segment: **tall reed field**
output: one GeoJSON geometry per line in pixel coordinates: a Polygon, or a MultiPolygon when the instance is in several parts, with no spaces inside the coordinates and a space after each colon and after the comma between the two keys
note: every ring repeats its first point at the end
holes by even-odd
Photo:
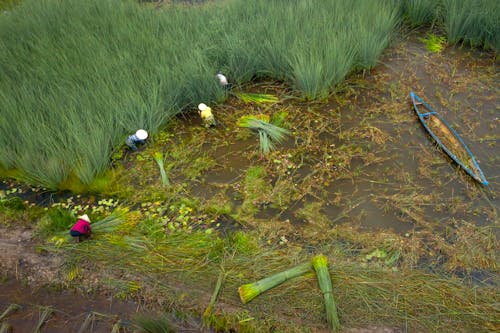
{"type": "Polygon", "coordinates": [[[0,16],[0,97],[1,103],[0,138],[0,164],[5,168],[22,169],[24,179],[53,189],[70,176],[75,176],[83,183],[90,183],[95,175],[106,169],[113,150],[121,144],[127,135],[141,128],[154,132],[171,117],[190,104],[194,104],[201,100],[221,100],[224,93],[213,78],[217,69],[206,54],[209,35],[202,33],[211,16],[203,13],[203,7],[189,8],[171,7],[161,12],[139,6],[135,1],[99,0],[82,1],[70,0],[62,2],[50,0],[33,1],[27,0],[10,12],[0,16]]]}
{"type": "Polygon", "coordinates": [[[500,15],[500,2],[495,0],[440,0],[436,1],[424,0],[409,0],[404,3],[404,11],[410,25],[415,26],[419,26],[423,24],[435,23],[444,30],[447,36],[448,40],[451,44],[464,43],[475,47],[490,48],[498,52],[500,51],[500,15]]]}
{"type": "MultiPolygon", "coordinates": [[[[373,68],[401,20],[402,6],[395,0],[349,1],[334,0],[318,2],[307,0],[280,1],[271,0],[207,2],[203,5],[185,5],[145,6],[134,0],[90,0],[86,1],[26,0],[0,16],[0,168],[18,170],[19,178],[54,189],[64,186],[68,179],[88,184],[109,166],[111,154],[122,145],[127,135],[142,127],[153,134],[173,116],[201,102],[210,103],[222,102],[226,95],[214,76],[219,71],[224,72],[232,82],[241,83],[262,77],[284,81],[308,99],[323,99],[337,87],[350,72],[373,68]]],[[[452,41],[465,40],[475,45],[482,42],[498,46],[498,26],[494,18],[498,16],[498,4],[495,0],[467,1],[441,0],[445,9],[444,24],[452,41]]],[[[420,22],[429,21],[428,12],[433,12],[435,5],[425,1],[410,1],[405,11],[412,13],[422,6],[424,13],[420,22]]]]}

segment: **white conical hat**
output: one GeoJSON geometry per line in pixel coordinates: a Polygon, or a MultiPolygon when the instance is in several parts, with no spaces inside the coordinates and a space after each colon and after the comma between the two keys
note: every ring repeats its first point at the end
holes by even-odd
{"type": "Polygon", "coordinates": [[[84,215],[78,216],[78,220],[79,219],[86,221],[90,223],[91,222],[90,219],[87,214],[82,214],[84,215]]]}
{"type": "Polygon", "coordinates": [[[147,131],[143,130],[144,129],[141,129],[137,130],[135,134],[138,139],[143,140],[147,139],[148,135],[147,131]]]}
{"type": "Polygon", "coordinates": [[[201,111],[203,111],[207,109],[208,107],[206,104],[202,103],[201,102],[198,106],[198,109],[201,111]]]}
{"type": "Polygon", "coordinates": [[[224,86],[228,85],[228,81],[226,77],[222,74],[220,73],[219,72],[216,76],[219,81],[220,85],[224,86]]]}

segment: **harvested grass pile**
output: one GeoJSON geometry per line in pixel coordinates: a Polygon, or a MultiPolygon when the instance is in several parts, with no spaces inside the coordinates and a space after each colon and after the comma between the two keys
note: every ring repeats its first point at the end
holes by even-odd
{"type": "MultiPolygon", "coordinates": [[[[95,267],[104,267],[128,274],[132,271],[140,277],[142,291],[153,290],[148,297],[169,298],[179,306],[185,301],[191,310],[193,305],[189,299],[208,299],[215,294],[222,303],[236,304],[241,302],[235,292],[241,284],[242,278],[256,280],[270,271],[275,271],[290,265],[290,258],[306,262],[309,255],[298,251],[271,251],[260,248],[244,251],[232,243],[219,238],[214,234],[195,232],[191,234],[178,233],[159,239],[148,239],[131,228],[128,235],[106,234],[97,240],[78,244],[65,244],[54,251],[64,251],[70,261],[76,257],[85,259],[95,267]],[[214,288],[213,282],[221,278],[220,265],[223,260],[225,273],[224,288],[214,288]],[[179,291],[184,295],[182,299],[175,297],[179,291]],[[182,285],[182,292],[176,289],[182,285]]],[[[392,271],[388,268],[367,266],[363,267],[347,258],[336,256],[335,273],[331,277],[334,287],[335,302],[339,304],[338,313],[345,327],[382,323],[396,327],[404,326],[416,331],[454,332],[458,330],[484,332],[494,330],[499,314],[497,305],[500,300],[494,281],[489,285],[470,285],[461,279],[415,270],[392,271]]],[[[325,317],[324,312],[323,297],[311,296],[310,276],[305,275],[303,283],[287,284],[286,289],[278,288],[267,292],[268,296],[278,293],[281,297],[266,297],[266,304],[249,302],[245,308],[256,318],[262,317],[263,305],[266,315],[286,312],[289,316],[304,315],[303,311],[307,312],[308,318],[320,324],[325,317]],[[294,308],[284,309],[283,304],[294,304],[294,308]]],[[[202,303],[197,310],[201,315],[206,309],[202,303]]],[[[258,292],[268,288],[262,288],[263,282],[254,288],[258,292]]],[[[310,271],[311,264],[309,260],[306,265],[310,271]]],[[[290,323],[280,323],[285,327],[290,323]]]]}

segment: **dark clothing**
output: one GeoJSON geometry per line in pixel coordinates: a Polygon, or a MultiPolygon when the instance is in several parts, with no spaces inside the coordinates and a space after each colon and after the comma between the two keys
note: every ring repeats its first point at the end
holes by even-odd
{"type": "Polygon", "coordinates": [[[86,235],[81,233],[81,232],[75,230],[71,230],[70,233],[71,236],[74,237],[80,237],[86,235]]]}
{"type": "Polygon", "coordinates": [[[130,135],[126,140],[126,144],[131,150],[135,151],[138,149],[137,145],[141,145],[145,143],[145,140],[142,140],[138,138],[137,137],[134,133],[133,135],[130,135]]]}

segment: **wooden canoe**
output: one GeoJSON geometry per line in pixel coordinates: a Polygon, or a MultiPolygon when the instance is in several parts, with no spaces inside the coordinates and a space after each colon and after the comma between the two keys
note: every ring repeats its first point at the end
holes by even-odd
{"type": "Polygon", "coordinates": [[[445,119],[424,101],[413,92],[410,95],[414,109],[419,119],[427,131],[441,148],[463,169],[478,182],[484,185],[488,185],[488,182],[479,166],[475,157],[459,135],[445,119]]]}

